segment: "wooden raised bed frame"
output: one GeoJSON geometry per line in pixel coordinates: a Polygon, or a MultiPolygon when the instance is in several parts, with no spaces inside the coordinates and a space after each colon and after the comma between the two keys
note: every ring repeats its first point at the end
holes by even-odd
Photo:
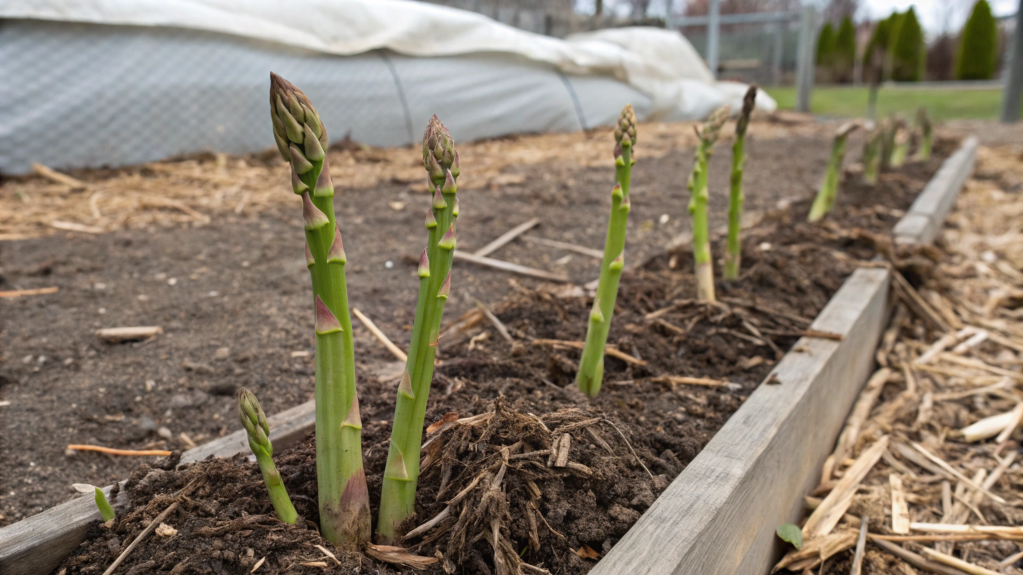
{"type": "MultiPolygon", "coordinates": [[[[886,324],[892,304],[890,289],[891,272],[884,268],[860,268],[849,277],[812,324],[812,329],[843,334],[843,341],[801,338],[755,391],[629,531],[591,571],[591,575],[646,574],[767,574],[782,547],[773,534],[778,525],[797,520],[803,509],[803,497],[818,484],[820,466],[831,451],[846,416],[873,367],[873,351],[886,324]]],[[[0,573],[7,575],[35,575],[49,573],[84,540],[89,525],[100,518],[92,497],[80,497],[0,529],[0,573]]],[[[899,243],[929,243],[936,237],[974,163],[979,142],[971,136],[945,162],[892,231],[899,243]]],[[[295,443],[314,427],[314,408],[312,400],[269,418],[272,442],[279,451],[295,443]]],[[[197,462],[211,455],[229,457],[248,449],[243,429],[183,453],[181,463],[197,462]]]]}

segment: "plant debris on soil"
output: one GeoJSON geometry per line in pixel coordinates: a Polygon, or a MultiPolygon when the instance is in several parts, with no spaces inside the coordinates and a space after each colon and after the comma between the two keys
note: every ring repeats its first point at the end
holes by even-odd
{"type": "Polygon", "coordinates": [[[940,573],[944,575],[983,574],[1023,574],[1023,466],[1020,461],[1023,402],[1023,239],[1020,226],[1023,209],[1023,173],[1019,148],[980,148],[976,175],[968,181],[937,248],[920,248],[916,257],[930,263],[926,272],[914,275],[917,291],[907,283],[897,290],[901,297],[877,354],[881,367],[869,381],[848,419],[836,449],[822,470],[822,483],[807,500],[808,518],[804,523],[802,548],[788,553],[775,569],[815,575],[940,573]]]}
{"type": "MultiPolygon", "coordinates": [[[[63,566],[67,573],[101,573],[150,522],[176,500],[180,508],[164,522],[177,532],[168,537],[149,535],[122,563],[126,573],[242,573],[258,565],[267,572],[401,573],[420,568],[428,573],[585,573],[606,553],[696,455],[799,337],[836,337],[806,329],[849,273],[877,254],[894,253],[888,232],[956,144],[943,140],[934,159],[883,174],[877,189],[857,185],[856,166],[851,166],[835,210],[822,225],[806,225],[809,197],[767,213],[743,235],[743,272],[739,280],[719,285],[719,303],[696,303],[690,250],[683,244],[624,273],[609,341],[617,353],[606,358],[603,390],[595,400],[584,399],[573,383],[591,295],[581,286],[516,287],[511,295],[492,308],[508,339],[478,311],[468,311],[441,337],[442,364],[437,368],[427,416],[428,433],[412,534],[402,550],[370,546],[365,555],[336,549],[318,537],[313,439],[278,454],[277,463],[305,525],[290,527],[275,520],[255,465],[238,456],[230,460],[207,460],[176,471],[173,461],[136,470],[126,487],[130,500],[112,525],[99,527],[63,566]]],[[[374,509],[385,462],[394,389],[401,366],[359,384],[367,476],[374,509]]]]}
{"type": "MultiPolygon", "coordinates": [[[[21,297],[0,297],[0,457],[4,464],[0,474],[17,478],[0,491],[0,526],[15,522],[74,497],[73,483],[108,485],[130,475],[138,459],[65,451],[69,443],[135,450],[187,449],[238,429],[233,396],[242,385],[256,393],[267,413],[277,413],[313,398],[313,316],[303,246],[300,201],[287,188],[287,166],[275,153],[273,162],[254,156],[168,160],[140,167],[71,173],[94,188],[85,190],[33,176],[0,181],[0,225],[30,238],[0,242],[0,292],[38,289],[21,297]],[[155,326],[163,332],[144,340],[110,344],[97,335],[98,329],[155,326]],[[114,231],[99,234],[59,230],[48,225],[57,219],[114,231]],[[154,197],[171,198],[210,220],[199,221],[178,208],[153,206],[147,200],[154,197]],[[88,198],[99,191],[99,219],[94,219],[88,198]],[[253,197],[238,210],[234,201],[247,194],[253,197]]],[[[472,168],[463,154],[465,187],[476,178],[479,188],[460,187],[459,252],[471,253],[522,222],[538,218],[540,225],[488,257],[564,275],[580,287],[597,277],[598,263],[591,256],[534,241],[547,239],[592,249],[603,247],[613,171],[609,128],[584,133],[528,136],[464,144],[473,153],[472,168]]],[[[345,166],[335,204],[344,237],[351,302],[405,350],[418,292],[415,270],[424,240],[422,216],[428,198],[415,186],[388,178],[390,173],[423,173],[412,149],[379,149],[348,145],[330,151],[332,165],[345,166]]],[[[627,235],[627,268],[635,267],[687,238],[685,176],[692,168],[692,124],[645,124],[633,176],[633,203],[627,235]]],[[[811,196],[825,168],[832,125],[815,123],[788,126],[756,120],[748,138],[746,219],[750,222],[779,205],[811,196]]],[[[475,309],[477,300],[493,305],[519,286],[534,289],[546,286],[538,280],[459,260],[453,267],[449,319],[475,309]]],[[[354,324],[359,382],[389,370],[394,359],[360,322],[354,324]]],[[[723,183],[711,196],[711,226],[725,222],[731,148],[722,140],[710,165],[710,181],[723,183]]],[[[393,389],[380,389],[386,401],[393,401],[393,389]]]]}

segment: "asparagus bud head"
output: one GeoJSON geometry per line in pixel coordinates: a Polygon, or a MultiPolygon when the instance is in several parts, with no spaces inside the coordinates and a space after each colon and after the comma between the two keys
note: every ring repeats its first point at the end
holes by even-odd
{"type": "Polygon", "coordinates": [[[744,136],[747,130],[751,114],[755,106],[755,100],[758,88],[755,84],[751,84],[744,97],[741,114],[736,124],[736,136],[740,137],[744,136]]]}
{"type": "Polygon", "coordinates": [[[622,110],[618,119],[614,133],[617,146],[626,147],[633,145],[636,141],[637,132],[636,131],[636,118],[631,104],[627,104],[622,110]]]}
{"type": "Polygon", "coordinates": [[[265,415],[256,398],[249,390],[243,388],[239,391],[238,400],[238,410],[239,418],[248,435],[248,443],[255,456],[268,489],[271,502],[279,518],[286,523],[295,523],[297,519],[297,514],[288,495],[281,477],[272,460],[272,445],[269,438],[269,427],[265,415]]]}
{"type": "MultiPolygon", "coordinates": [[[[326,130],[313,106],[304,92],[278,75],[271,72],[270,103],[275,139],[284,159],[294,164],[296,160],[295,156],[297,151],[305,163],[322,160],[328,140],[326,130]],[[295,146],[303,146],[301,149],[295,146]]],[[[305,171],[298,170],[299,175],[305,171]]]]}

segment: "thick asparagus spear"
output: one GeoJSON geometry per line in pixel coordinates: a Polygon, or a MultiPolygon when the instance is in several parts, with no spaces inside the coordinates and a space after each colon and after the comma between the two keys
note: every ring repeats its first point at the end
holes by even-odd
{"type": "Polygon", "coordinates": [[[378,542],[395,543],[402,536],[403,523],[414,514],[415,495],[419,473],[421,442],[428,396],[432,379],[441,319],[450,288],[450,273],[455,245],[454,222],[458,215],[457,180],[460,172],[458,156],[451,134],[434,115],[429,122],[423,139],[423,159],[430,187],[434,192],[431,209],[427,212],[428,245],[421,258],[418,272],[420,286],[406,369],[399,384],[391,440],[384,474],[377,529],[378,542]]]}
{"type": "Polygon", "coordinates": [[[736,124],[736,138],[733,144],[733,150],[729,212],[727,247],[722,278],[728,280],[738,279],[741,262],[741,243],[740,239],[742,214],[744,197],[742,180],[746,157],[745,152],[745,138],[750,116],[754,107],[757,90],[757,85],[751,85],[744,98],[741,114],[736,124]]]}
{"type": "Polygon", "coordinates": [[[581,391],[594,398],[598,393],[602,383],[605,349],[624,263],[624,251],[627,219],[631,206],[630,190],[632,166],[635,162],[632,154],[637,135],[635,114],[630,103],[622,110],[614,133],[616,144],[614,149],[616,183],[612,189],[611,212],[606,235],[604,252],[596,295],[589,318],[586,340],[577,375],[577,382],[581,391]]]}
{"type": "Polygon", "coordinates": [[[859,126],[855,122],[850,122],[840,126],[835,135],[824,180],[812,205],[807,220],[809,222],[816,222],[832,211],[836,201],[846,147],[847,136],[859,126]]]}
{"type": "Polygon", "coordinates": [[[933,129],[931,121],[925,108],[922,107],[917,110],[916,120],[921,133],[920,145],[917,153],[919,160],[928,160],[931,154],[933,142],[933,129]]]}
{"type": "Polygon", "coordinates": [[[290,499],[281,477],[272,460],[272,445],[269,439],[269,428],[265,415],[256,398],[248,389],[242,387],[238,396],[238,412],[240,420],[247,432],[249,445],[255,456],[268,490],[270,499],[279,519],[286,523],[294,524],[297,519],[297,513],[290,499]]]}
{"type": "Polygon", "coordinates": [[[709,241],[709,230],[707,216],[707,206],[709,198],[708,187],[708,166],[713,147],[720,134],[721,129],[729,114],[729,107],[726,105],[713,113],[698,132],[700,141],[696,149],[694,166],[687,185],[691,195],[688,208],[692,218],[694,259],[699,301],[716,302],[715,293],[712,256],[709,241]]]}
{"type": "Polygon", "coordinates": [[[312,278],[316,323],[315,377],[317,478],[322,535],[333,544],[356,547],[369,540],[371,527],[368,493],[363,465],[361,442],[361,424],[354,369],[354,351],[345,272],[346,259],[339,228],[335,219],[333,200],[334,190],[325,153],[328,141],[326,129],[306,95],[299,89],[276,74],[271,74],[270,100],[275,139],[282,154],[292,165],[292,190],[302,198],[305,227],[307,260],[312,278]]]}
{"type": "Polygon", "coordinates": [[[862,162],[864,167],[863,172],[863,179],[865,183],[871,186],[876,185],[881,164],[882,146],[882,140],[884,136],[883,126],[875,125],[870,131],[864,144],[863,157],[862,162]]]}

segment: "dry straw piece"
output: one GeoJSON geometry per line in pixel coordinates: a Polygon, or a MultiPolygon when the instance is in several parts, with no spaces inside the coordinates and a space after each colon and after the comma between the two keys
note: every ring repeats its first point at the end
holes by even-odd
{"type": "Polygon", "coordinates": [[[1018,547],[991,545],[992,540],[1023,542],[1018,487],[1022,470],[1017,458],[1023,409],[1020,368],[1023,364],[1023,314],[1018,310],[1023,292],[1023,234],[1018,223],[1023,216],[1023,199],[998,187],[1023,184],[1023,168],[1013,150],[980,148],[978,173],[999,173],[1000,179],[969,179],[944,232],[941,252],[929,251],[934,268],[916,288],[898,273],[894,273],[898,302],[891,324],[883,336],[876,356],[882,367],[869,380],[847,420],[834,452],[827,458],[816,494],[825,498],[808,500],[817,506],[804,525],[804,549],[788,553],[778,565],[796,571],[815,568],[830,554],[846,553],[855,571],[852,534],[862,526],[862,520],[845,512],[851,508],[868,520],[867,553],[872,546],[885,555],[894,574],[909,568],[946,575],[1016,573],[1005,569],[1019,559],[1018,547]]]}

